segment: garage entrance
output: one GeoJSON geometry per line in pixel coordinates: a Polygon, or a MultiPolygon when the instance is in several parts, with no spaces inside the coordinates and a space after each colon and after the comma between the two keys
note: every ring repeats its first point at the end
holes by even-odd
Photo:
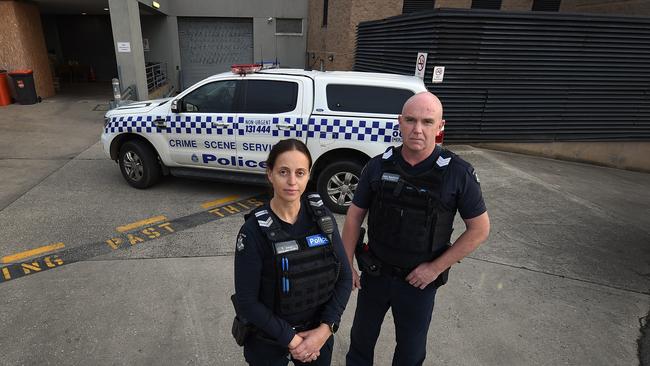
{"type": "Polygon", "coordinates": [[[179,44],[180,43],[182,89],[184,89],[209,76],[229,70],[232,64],[245,63],[253,63],[253,19],[217,18],[184,18],[178,17],[179,44]]]}

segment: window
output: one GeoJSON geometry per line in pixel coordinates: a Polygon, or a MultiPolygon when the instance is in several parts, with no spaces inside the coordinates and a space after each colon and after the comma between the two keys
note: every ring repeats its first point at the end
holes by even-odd
{"type": "Polygon", "coordinates": [[[501,0],[472,0],[471,8],[474,9],[487,9],[500,10],[501,6],[501,0]]]}
{"type": "Polygon", "coordinates": [[[322,27],[327,27],[328,17],[328,0],[323,0],[323,14],[322,27]]]}
{"type": "Polygon", "coordinates": [[[403,9],[401,13],[406,14],[424,11],[430,11],[435,9],[435,0],[403,0],[403,9]]]}
{"type": "Polygon", "coordinates": [[[355,85],[329,84],[326,89],[328,108],[333,111],[358,112],[380,114],[400,114],[404,103],[414,94],[412,91],[404,89],[355,85]]]}
{"type": "Polygon", "coordinates": [[[263,113],[268,114],[290,112],[296,109],[298,93],[298,84],[294,82],[263,80],[246,80],[245,104],[242,113],[263,113]]]}
{"type": "Polygon", "coordinates": [[[274,33],[284,35],[302,35],[303,32],[302,27],[302,19],[285,19],[279,18],[281,19],[276,19],[276,29],[274,33]]]}
{"type": "Polygon", "coordinates": [[[231,113],[236,112],[236,105],[235,101],[236,89],[241,82],[234,80],[227,80],[210,83],[202,86],[190,93],[182,99],[182,112],[209,113],[231,113]]]}

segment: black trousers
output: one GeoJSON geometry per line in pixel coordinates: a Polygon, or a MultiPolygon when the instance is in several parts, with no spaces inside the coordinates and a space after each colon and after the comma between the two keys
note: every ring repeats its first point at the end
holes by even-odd
{"type": "Polygon", "coordinates": [[[349,351],[346,357],[347,366],[364,366],[373,364],[374,350],[386,312],[391,308],[395,323],[396,343],[392,364],[396,366],[407,366],[422,365],[426,356],[426,347],[427,335],[432,315],[437,287],[431,284],[422,290],[412,286],[402,278],[382,273],[378,277],[362,274],[361,282],[354,319],[351,331],[351,342],[349,351]]]}
{"type": "Polygon", "coordinates": [[[332,335],[324,344],[320,351],[320,355],[315,361],[307,363],[303,363],[299,361],[290,359],[290,354],[287,348],[256,337],[252,337],[244,344],[244,356],[247,363],[252,366],[287,366],[290,360],[297,366],[307,365],[314,366],[329,366],[331,363],[334,339],[332,335]]]}

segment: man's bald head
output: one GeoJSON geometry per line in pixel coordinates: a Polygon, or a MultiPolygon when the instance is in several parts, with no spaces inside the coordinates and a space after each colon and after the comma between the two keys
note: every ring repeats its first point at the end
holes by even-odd
{"type": "Polygon", "coordinates": [[[413,108],[424,109],[433,116],[436,121],[440,121],[442,119],[443,109],[442,104],[438,98],[438,97],[431,93],[427,91],[418,93],[409,98],[405,103],[402,110],[402,115],[408,114],[413,108]]]}

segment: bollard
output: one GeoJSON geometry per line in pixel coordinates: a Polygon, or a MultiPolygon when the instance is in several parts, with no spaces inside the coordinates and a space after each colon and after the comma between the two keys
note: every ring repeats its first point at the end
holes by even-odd
{"type": "Polygon", "coordinates": [[[117,78],[113,78],[112,80],[112,84],[114,99],[116,104],[119,105],[121,101],[121,92],[120,83],[118,79],[117,78]]]}

